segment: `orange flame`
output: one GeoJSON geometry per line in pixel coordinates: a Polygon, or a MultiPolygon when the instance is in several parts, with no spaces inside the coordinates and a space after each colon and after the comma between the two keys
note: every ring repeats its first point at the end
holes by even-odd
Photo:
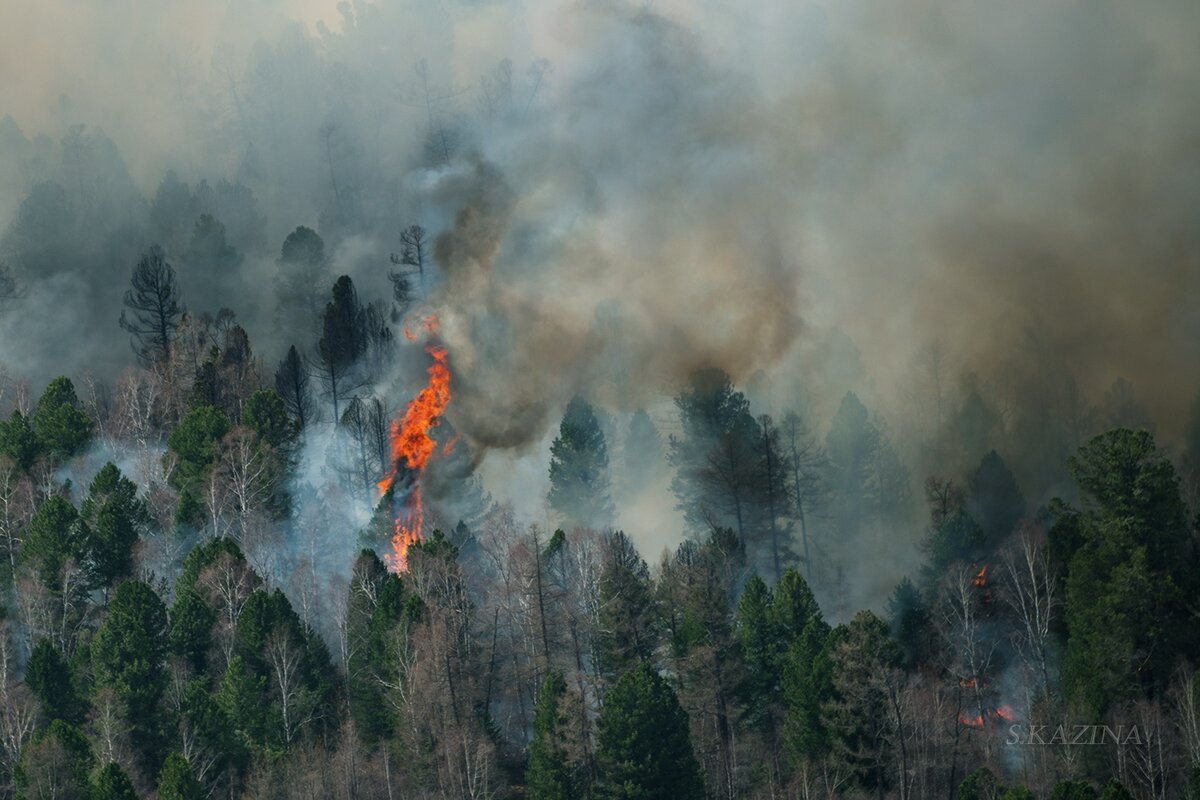
{"type": "Polygon", "coordinates": [[[987,585],[987,575],[988,565],[984,565],[979,571],[973,581],[973,585],[982,587],[987,585]]]}
{"type": "Polygon", "coordinates": [[[983,728],[986,720],[993,720],[997,719],[1009,722],[1017,721],[1017,715],[1014,709],[1007,705],[1001,705],[995,708],[987,709],[986,714],[979,714],[972,716],[960,711],[958,715],[958,722],[964,726],[977,729],[983,728]]]}
{"type": "MultiPolygon", "coordinates": [[[[393,420],[390,430],[390,450],[392,469],[377,485],[381,495],[386,494],[394,485],[401,463],[417,474],[402,511],[397,515],[392,538],[392,553],[384,558],[392,571],[401,572],[407,570],[407,554],[411,545],[422,540],[423,514],[419,481],[421,472],[436,449],[436,444],[429,433],[439,422],[451,398],[447,348],[437,345],[429,345],[425,351],[434,359],[427,371],[429,380],[427,384],[406,407],[402,415],[393,420]]],[[[422,321],[425,330],[431,333],[437,330],[437,317],[426,317],[422,321]]],[[[405,325],[405,337],[409,337],[409,330],[405,325]]]]}

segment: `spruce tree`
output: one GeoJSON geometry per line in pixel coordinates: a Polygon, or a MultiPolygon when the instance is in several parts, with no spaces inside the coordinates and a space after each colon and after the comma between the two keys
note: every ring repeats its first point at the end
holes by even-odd
{"type": "Polygon", "coordinates": [[[674,800],[699,800],[704,797],[702,777],[690,742],[687,716],[679,704],[674,691],[648,662],[644,661],[617,680],[606,697],[598,719],[598,743],[597,756],[599,771],[597,796],[603,800],[657,800],[670,797],[674,800]]]}

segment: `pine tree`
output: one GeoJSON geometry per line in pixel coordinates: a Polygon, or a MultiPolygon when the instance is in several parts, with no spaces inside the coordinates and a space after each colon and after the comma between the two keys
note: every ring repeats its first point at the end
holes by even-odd
{"type": "Polygon", "coordinates": [[[80,516],[89,530],[87,563],[92,585],[97,588],[108,587],[118,580],[131,574],[133,566],[133,550],[142,533],[149,528],[151,517],[147,504],[137,496],[137,486],[122,474],[110,461],[98,472],[89,488],[89,494],[80,507],[80,516]]]}
{"type": "Polygon", "coordinates": [[[598,719],[598,742],[597,757],[599,769],[597,796],[605,800],[655,800],[669,797],[675,800],[698,800],[705,795],[699,767],[690,743],[687,717],[670,686],[648,662],[643,661],[616,681],[606,698],[598,719]]]}
{"type": "Polygon", "coordinates": [[[91,648],[93,675],[97,686],[112,688],[127,710],[133,742],[148,763],[152,763],[161,742],[162,729],[159,704],[166,686],[165,663],[167,634],[167,611],[161,600],[151,587],[139,581],[127,580],[119,586],[109,606],[108,615],[96,633],[91,648]]]}
{"type": "Polygon", "coordinates": [[[572,768],[567,750],[563,745],[568,724],[567,716],[563,710],[563,701],[567,691],[565,680],[560,672],[552,671],[547,677],[538,695],[533,726],[533,737],[529,746],[529,758],[526,776],[527,796],[532,800],[572,800],[582,796],[577,785],[577,770],[572,768]]]}
{"type": "Polygon", "coordinates": [[[331,301],[326,305],[322,318],[322,332],[317,348],[322,367],[321,377],[332,400],[335,420],[340,420],[340,398],[353,389],[356,383],[351,371],[367,351],[369,339],[366,314],[358,299],[353,283],[348,276],[342,275],[334,284],[331,301]]]}
{"type": "Polygon", "coordinates": [[[561,423],[559,433],[551,448],[549,503],[564,521],[575,527],[604,527],[612,523],[614,512],[610,492],[607,449],[604,437],[592,407],[579,396],[575,396],[569,403],[561,423]]]}
{"type": "Polygon", "coordinates": [[[119,320],[121,327],[132,335],[132,346],[143,366],[150,367],[163,361],[168,356],[183,309],[180,300],[174,270],[158,247],[154,247],[137,262],[131,277],[131,288],[125,293],[124,304],[130,315],[123,311],[119,320]]]}
{"type": "Polygon", "coordinates": [[[68,459],[82,452],[90,442],[94,423],[81,408],[72,383],[67,377],[59,377],[51,381],[39,399],[31,419],[32,425],[40,450],[59,460],[68,459]]]}
{"type": "Polygon", "coordinates": [[[61,572],[68,560],[82,561],[86,553],[89,535],[74,506],[64,497],[56,494],[46,499],[38,509],[29,522],[19,552],[20,561],[34,569],[46,586],[56,586],[61,572]]]}
{"type": "Polygon", "coordinates": [[[294,345],[289,347],[288,352],[278,366],[275,375],[275,389],[283,400],[289,413],[295,420],[298,427],[302,429],[315,419],[315,410],[312,399],[308,367],[294,345]]]}

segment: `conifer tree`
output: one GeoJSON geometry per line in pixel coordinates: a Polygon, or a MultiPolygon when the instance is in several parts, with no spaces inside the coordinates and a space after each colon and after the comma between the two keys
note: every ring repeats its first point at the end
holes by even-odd
{"type": "Polygon", "coordinates": [[[559,433],[551,447],[549,502],[552,508],[570,525],[581,527],[603,527],[612,523],[614,512],[610,492],[607,449],[604,436],[592,407],[578,395],[569,402],[560,426],[559,433]]]}
{"type": "Polygon", "coordinates": [[[689,738],[688,720],[673,691],[662,676],[648,662],[644,661],[618,679],[606,697],[598,721],[598,743],[597,756],[599,771],[597,796],[605,800],[653,800],[670,797],[676,800],[698,800],[704,797],[702,777],[689,738]]]}

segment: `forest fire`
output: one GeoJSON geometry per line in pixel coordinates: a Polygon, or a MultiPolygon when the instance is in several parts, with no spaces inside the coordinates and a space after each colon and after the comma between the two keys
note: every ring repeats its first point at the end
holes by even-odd
{"type": "MultiPolygon", "coordinates": [[[[429,433],[439,422],[451,398],[447,348],[432,343],[425,348],[434,361],[427,370],[429,381],[406,407],[402,415],[393,420],[390,430],[390,452],[392,469],[377,485],[382,496],[394,487],[402,466],[412,474],[411,487],[395,517],[391,553],[384,557],[391,571],[400,572],[407,570],[407,554],[411,545],[421,540],[424,518],[420,488],[420,474],[438,447],[429,433]]],[[[437,317],[429,316],[420,321],[427,333],[436,333],[437,317]]],[[[453,440],[444,447],[444,453],[448,455],[453,446],[453,440]]],[[[409,328],[405,325],[405,336],[409,339],[409,328]]]]}
{"type": "Polygon", "coordinates": [[[995,708],[987,709],[985,713],[972,716],[961,710],[958,715],[958,720],[963,726],[978,729],[983,729],[986,720],[999,720],[1007,722],[1014,722],[1017,718],[1016,712],[1009,705],[1001,705],[995,708]]]}

